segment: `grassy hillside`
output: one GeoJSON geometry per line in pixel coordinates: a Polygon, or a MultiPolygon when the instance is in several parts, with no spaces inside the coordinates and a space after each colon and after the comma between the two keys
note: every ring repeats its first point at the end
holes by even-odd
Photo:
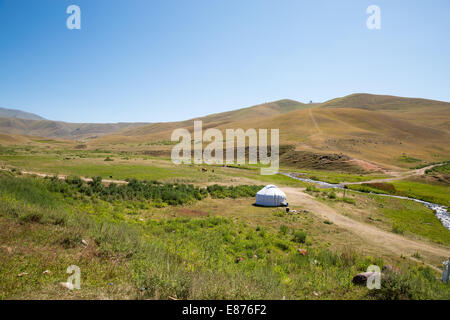
{"type": "MultiPolygon", "coordinates": [[[[280,144],[285,145],[293,145],[297,151],[305,151],[321,154],[343,154],[352,158],[366,160],[387,167],[393,166],[408,168],[429,162],[444,161],[450,159],[450,133],[447,124],[450,118],[450,108],[442,109],[438,108],[416,111],[397,111],[369,110],[357,108],[329,108],[320,107],[306,108],[268,117],[253,117],[249,119],[227,122],[204,122],[204,128],[215,127],[223,131],[228,128],[280,128],[280,144]],[[404,160],[410,158],[413,162],[404,160]]],[[[127,131],[122,134],[108,135],[90,142],[93,147],[109,147],[115,144],[123,147],[140,144],[142,148],[152,149],[147,143],[154,141],[169,141],[173,129],[183,127],[193,130],[193,120],[180,123],[155,124],[127,131]]]]}
{"type": "Polygon", "coordinates": [[[308,105],[292,100],[285,99],[273,102],[266,103],[250,107],[221,113],[213,114],[203,117],[177,122],[155,123],[138,128],[125,131],[119,134],[110,135],[104,139],[98,139],[98,144],[107,143],[117,143],[128,142],[132,143],[136,141],[155,141],[159,140],[170,139],[171,132],[175,129],[182,128],[192,129],[194,120],[202,120],[204,129],[233,123],[237,121],[256,119],[263,119],[300,109],[307,108],[308,105]]]}

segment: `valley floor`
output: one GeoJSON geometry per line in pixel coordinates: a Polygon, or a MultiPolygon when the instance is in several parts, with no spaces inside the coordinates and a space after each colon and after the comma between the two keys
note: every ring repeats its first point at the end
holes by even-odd
{"type": "MultiPolygon", "coordinates": [[[[442,261],[450,257],[450,231],[444,228],[429,209],[407,200],[387,199],[369,194],[318,189],[308,184],[282,176],[260,176],[256,167],[208,167],[191,166],[175,167],[168,159],[109,153],[37,149],[35,155],[14,148],[0,155],[0,198],[0,249],[4,258],[0,263],[0,298],[68,299],[73,298],[118,299],[282,299],[450,299],[450,288],[438,280],[442,261]],[[264,208],[252,206],[254,199],[240,189],[244,185],[262,185],[276,183],[287,195],[290,207],[297,214],[286,214],[283,208],[264,208]],[[136,192],[126,178],[157,180],[164,184],[176,183],[196,197],[191,199],[189,194],[173,194],[173,200],[153,199],[140,200],[126,192],[136,192]],[[352,284],[352,277],[372,264],[394,266],[401,271],[390,277],[381,291],[373,292],[352,284]],[[64,269],[74,263],[83,270],[83,290],[69,291],[58,284],[67,277],[64,269]],[[236,189],[208,189],[209,195],[200,190],[216,184],[236,189]],[[185,189],[188,184],[194,184],[199,190],[185,189]],[[298,253],[299,248],[307,251],[306,257],[298,253]],[[94,176],[103,176],[100,186],[94,176]],[[78,183],[74,175],[84,177],[78,183]],[[121,192],[120,199],[113,192],[121,192]]],[[[429,197],[437,189],[437,201],[448,202],[450,186],[410,180],[425,176],[430,166],[387,177],[376,174],[369,175],[303,171],[305,175],[323,175],[332,180],[349,181],[362,186],[369,185],[429,197]],[[390,184],[399,181],[409,186],[403,191],[401,184],[393,189],[390,184]]]]}

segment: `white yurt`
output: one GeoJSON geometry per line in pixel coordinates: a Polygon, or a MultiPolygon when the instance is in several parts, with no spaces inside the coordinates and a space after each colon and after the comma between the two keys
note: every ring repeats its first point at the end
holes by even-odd
{"type": "Polygon", "coordinates": [[[265,206],[278,206],[285,205],[286,203],[286,196],[284,192],[274,185],[268,185],[256,193],[256,205],[265,206]]]}

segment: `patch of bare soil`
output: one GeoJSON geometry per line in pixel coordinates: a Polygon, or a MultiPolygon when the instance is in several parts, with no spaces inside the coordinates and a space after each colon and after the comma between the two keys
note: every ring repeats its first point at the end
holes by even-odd
{"type": "Polygon", "coordinates": [[[207,216],[208,214],[207,212],[200,210],[196,210],[184,208],[177,210],[177,215],[180,216],[198,217],[201,216],[207,216]]]}
{"type": "Polygon", "coordinates": [[[427,175],[426,175],[422,177],[424,182],[429,183],[437,183],[446,185],[450,185],[450,174],[441,174],[437,173],[439,174],[427,175]]]}
{"type": "Polygon", "coordinates": [[[318,153],[307,151],[291,150],[282,154],[280,153],[280,163],[284,166],[303,169],[332,170],[336,170],[348,172],[361,173],[366,172],[366,170],[360,166],[348,160],[352,160],[347,156],[341,153],[318,153]]]}
{"type": "Polygon", "coordinates": [[[364,160],[358,159],[349,159],[348,162],[360,167],[365,171],[374,172],[379,172],[386,173],[384,172],[386,171],[377,165],[364,160]]]}

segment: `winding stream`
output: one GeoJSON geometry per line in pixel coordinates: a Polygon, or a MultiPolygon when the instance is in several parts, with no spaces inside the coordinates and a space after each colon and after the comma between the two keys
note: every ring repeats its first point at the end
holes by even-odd
{"type": "MultiPolygon", "coordinates": [[[[392,195],[388,194],[383,194],[370,192],[370,194],[374,194],[376,195],[395,198],[409,200],[414,201],[422,204],[433,211],[438,219],[440,220],[444,227],[450,230],[450,216],[448,212],[448,208],[445,206],[436,204],[413,198],[401,196],[392,195]]],[[[291,173],[278,173],[287,176],[294,179],[299,180],[304,182],[313,183],[317,185],[321,188],[327,188],[344,189],[345,184],[334,184],[312,179],[299,177],[291,173]]],[[[348,189],[349,190],[360,193],[366,193],[360,191],[348,189]]]]}

